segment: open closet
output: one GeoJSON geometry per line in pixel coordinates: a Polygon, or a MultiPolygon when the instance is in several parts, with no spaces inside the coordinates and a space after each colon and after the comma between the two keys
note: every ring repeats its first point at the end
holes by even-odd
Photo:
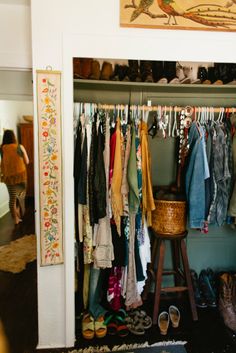
{"type": "MultiPolygon", "coordinates": [[[[147,267],[151,260],[152,236],[150,216],[155,207],[152,203],[163,192],[176,186],[180,160],[180,148],[183,143],[188,150],[187,157],[193,152],[194,147],[188,139],[194,125],[200,136],[211,136],[217,146],[217,150],[222,152],[219,159],[225,158],[225,152],[232,148],[235,120],[230,119],[236,112],[235,98],[236,86],[232,84],[192,83],[170,83],[99,79],[99,75],[92,78],[74,78],[74,156],[76,253],[75,266],[76,290],[75,295],[77,324],[79,339],[102,338],[102,326],[99,322],[96,336],[96,321],[95,332],[91,337],[80,336],[83,329],[83,310],[87,312],[92,293],[96,296],[99,285],[103,295],[103,305],[105,299],[105,324],[113,323],[114,311],[119,313],[116,323],[110,325],[111,335],[115,333],[120,339],[128,336],[125,325],[116,324],[118,319],[140,306],[147,322],[152,314],[152,303],[142,303],[142,295],[148,275],[147,267]],[[139,161],[137,152],[142,143],[142,123],[144,123],[147,146],[146,157],[150,154],[152,164],[146,163],[150,176],[147,180],[151,182],[152,190],[148,205],[144,212],[143,190],[138,173],[136,183],[137,196],[140,202],[136,208],[136,219],[126,219],[125,204],[128,204],[127,214],[129,213],[131,184],[132,166],[127,155],[127,137],[131,139],[130,150],[132,150],[132,134],[127,135],[127,129],[136,130],[134,139],[135,161],[143,174],[141,154],[139,161]],[[127,271],[122,270],[129,265],[129,234],[131,225],[140,236],[133,240],[143,245],[142,237],[146,237],[146,257],[142,264],[137,265],[140,260],[135,252],[131,256],[136,266],[140,265],[143,271],[139,279],[137,268],[134,275],[137,296],[127,300],[127,271]],[[117,182],[121,188],[125,167],[129,187],[123,195],[125,199],[114,198],[118,204],[112,204],[111,174],[116,169],[121,171],[117,175],[117,182]],[[101,174],[97,177],[95,193],[91,194],[91,188],[89,176],[91,147],[93,150],[94,165],[101,174]],[[117,143],[122,154],[117,165],[113,160],[117,143]],[[119,138],[113,145],[112,135],[119,124],[119,138]],[[97,246],[109,227],[109,236],[101,246],[97,246]],[[94,231],[98,224],[102,230],[94,238],[94,231]],[[109,152],[106,148],[105,138],[109,138],[109,152]],[[107,217],[102,229],[100,220],[107,217]],[[99,283],[97,276],[102,277],[102,283],[99,283]],[[96,203],[98,208],[90,213],[96,203]],[[104,165],[101,172],[101,161],[104,165]],[[129,229],[127,237],[125,229],[129,229]],[[98,283],[94,289],[92,284],[98,283]],[[138,221],[141,225],[138,231],[138,221]],[[222,137],[217,140],[216,135],[222,137]],[[96,262],[93,270],[94,258],[96,262]]],[[[210,214],[210,205],[208,201],[208,214],[205,213],[206,200],[192,202],[190,195],[187,201],[187,226],[188,234],[186,242],[190,268],[199,274],[203,269],[213,269],[213,271],[235,271],[236,240],[235,235],[235,219],[229,212],[230,199],[233,191],[233,159],[229,160],[225,160],[222,180],[226,176],[228,193],[225,197],[223,192],[217,196],[212,194],[212,198],[218,197],[218,209],[210,214]],[[201,222],[196,223],[191,212],[193,206],[201,214],[199,219],[206,219],[205,225],[201,222]]],[[[195,187],[201,193],[209,174],[205,179],[200,175],[194,180],[200,183],[195,187]]],[[[181,174],[182,192],[186,194],[186,169],[181,174]]],[[[164,267],[169,268],[171,262],[170,249],[168,249],[164,267]]],[[[120,60],[97,59],[101,64],[109,60],[112,64],[114,77],[115,64],[120,60]]],[[[187,322],[192,321],[188,305],[185,313],[187,322]]],[[[186,63],[196,71],[201,63],[186,63]]],[[[86,322],[88,329],[92,325],[88,318],[86,322]]],[[[204,149],[211,148],[204,142],[204,149]]],[[[203,167],[199,173],[206,173],[203,167]]],[[[213,173],[213,169],[208,169],[208,173],[213,173]]],[[[206,65],[212,68],[212,62],[206,65]]],[[[192,178],[194,171],[189,171],[192,178]]],[[[214,170],[214,184],[216,182],[214,170]]],[[[175,332],[171,337],[175,339],[175,332]]],[[[137,249],[133,243],[133,249],[137,249]]]]}

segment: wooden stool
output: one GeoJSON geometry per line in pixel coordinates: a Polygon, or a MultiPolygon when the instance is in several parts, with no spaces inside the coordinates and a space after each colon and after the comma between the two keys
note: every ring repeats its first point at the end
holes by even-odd
{"type": "MultiPolygon", "coordinates": [[[[154,240],[152,251],[152,255],[151,266],[149,269],[152,274],[154,273],[154,264],[157,257],[157,267],[155,285],[155,295],[154,299],[153,320],[153,325],[157,324],[158,315],[159,311],[160,303],[161,292],[175,292],[188,291],[188,294],[192,313],[192,317],[195,322],[198,318],[193,289],[190,272],[186,246],[185,239],[188,233],[187,231],[181,234],[177,235],[169,235],[159,234],[154,231],[153,230],[154,240]],[[173,266],[173,270],[168,271],[164,271],[163,268],[165,253],[165,241],[171,241],[171,246],[173,266]],[[174,275],[175,286],[171,287],[161,287],[162,283],[162,275],[174,275]],[[180,279],[184,280],[184,285],[180,286],[180,279]],[[180,261],[182,256],[182,262],[180,261]]],[[[146,293],[148,288],[145,288],[146,293]]]]}

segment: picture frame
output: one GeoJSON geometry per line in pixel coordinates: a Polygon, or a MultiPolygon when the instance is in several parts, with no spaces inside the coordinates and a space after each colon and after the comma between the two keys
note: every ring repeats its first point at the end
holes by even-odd
{"type": "Polygon", "coordinates": [[[123,27],[150,28],[179,30],[196,30],[219,31],[236,31],[236,0],[224,0],[222,1],[212,0],[134,0],[120,0],[120,26],[123,27]]]}

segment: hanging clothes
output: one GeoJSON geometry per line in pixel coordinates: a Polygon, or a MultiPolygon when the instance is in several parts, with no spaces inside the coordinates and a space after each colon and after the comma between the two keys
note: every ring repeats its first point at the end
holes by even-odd
{"type": "Polygon", "coordinates": [[[139,192],[138,183],[137,172],[136,151],[136,135],[135,128],[136,127],[132,126],[132,130],[131,135],[132,133],[131,141],[131,145],[130,156],[128,164],[128,172],[127,174],[129,186],[129,206],[130,212],[135,213],[138,211],[140,202],[139,201],[139,192]]]}
{"type": "Polygon", "coordinates": [[[155,205],[154,201],[152,188],[151,171],[151,160],[148,143],[148,127],[146,122],[142,121],[141,124],[141,144],[142,166],[142,210],[143,222],[146,215],[147,219],[147,224],[148,226],[152,226],[152,211],[155,210],[155,205]]]}
{"type": "Polygon", "coordinates": [[[219,226],[223,225],[225,221],[227,216],[229,197],[229,188],[228,184],[230,176],[228,162],[228,147],[226,141],[226,131],[221,128],[221,126],[215,126],[215,132],[213,138],[213,168],[214,178],[216,186],[216,191],[214,200],[212,205],[210,209],[209,220],[210,223],[216,224],[219,226]]]}
{"type": "Polygon", "coordinates": [[[197,122],[193,122],[189,130],[189,159],[186,168],[185,183],[186,195],[188,203],[188,215],[189,227],[192,228],[202,229],[204,227],[205,217],[205,180],[210,177],[209,170],[207,160],[205,144],[204,135],[204,131],[201,126],[199,126],[197,122]]]}
{"type": "Polygon", "coordinates": [[[232,149],[233,151],[233,189],[230,201],[229,208],[229,215],[233,217],[236,217],[236,135],[235,131],[236,125],[236,116],[234,115],[232,115],[230,119],[231,120],[233,135],[232,149]]]}
{"type": "Polygon", "coordinates": [[[120,120],[118,117],[117,121],[116,130],[116,145],[115,150],[114,167],[112,179],[111,184],[111,203],[113,215],[114,220],[117,227],[117,231],[120,236],[121,233],[121,217],[123,214],[123,204],[121,190],[122,179],[122,175],[121,171],[122,171],[121,149],[121,137],[120,124],[120,120]]]}
{"type": "Polygon", "coordinates": [[[74,156],[74,170],[73,174],[74,178],[74,199],[75,219],[75,226],[76,238],[79,243],[79,234],[78,215],[78,187],[81,169],[81,154],[82,134],[82,126],[80,122],[79,122],[76,134],[76,138],[74,156]]]}
{"type": "Polygon", "coordinates": [[[112,236],[111,231],[109,209],[109,172],[110,150],[110,129],[109,125],[110,123],[108,117],[105,121],[105,145],[103,154],[104,162],[105,177],[105,181],[106,193],[105,191],[106,199],[106,217],[99,219],[96,239],[96,243],[93,255],[94,259],[94,268],[112,268],[112,262],[114,259],[114,249],[112,241],[112,236]]]}

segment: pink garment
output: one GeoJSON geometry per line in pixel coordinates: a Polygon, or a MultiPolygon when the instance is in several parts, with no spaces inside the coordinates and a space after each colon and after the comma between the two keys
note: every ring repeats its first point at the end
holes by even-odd
{"type": "Polygon", "coordinates": [[[108,283],[107,299],[110,304],[110,306],[114,311],[118,311],[121,307],[121,282],[122,272],[121,267],[114,267],[111,272],[108,283]]]}

